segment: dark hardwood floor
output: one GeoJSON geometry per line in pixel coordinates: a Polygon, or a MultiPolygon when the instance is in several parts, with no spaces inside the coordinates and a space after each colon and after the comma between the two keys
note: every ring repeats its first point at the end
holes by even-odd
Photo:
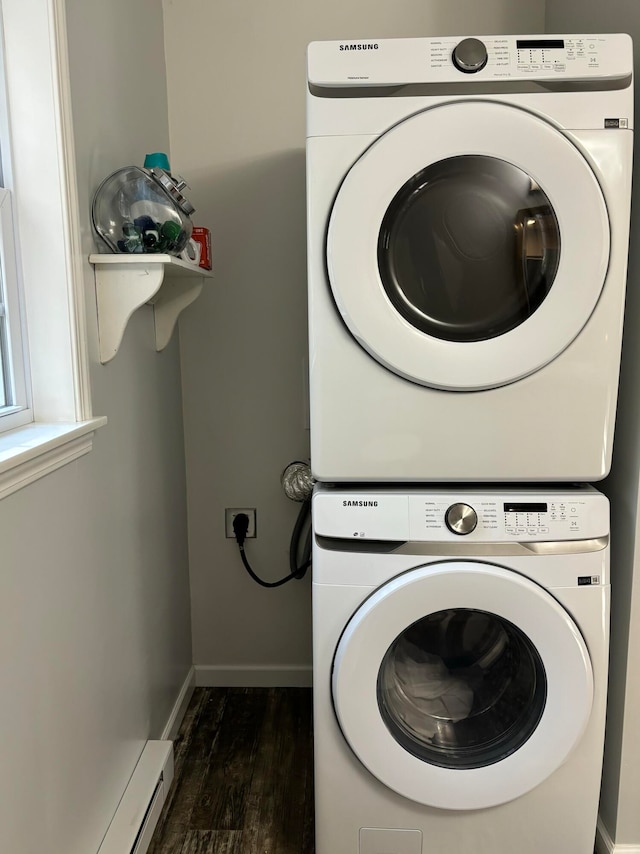
{"type": "Polygon", "coordinates": [[[314,854],[311,688],[199,688],[195,691],[174,745],[175,777],[152,841],[148,854],[314,854]]]}

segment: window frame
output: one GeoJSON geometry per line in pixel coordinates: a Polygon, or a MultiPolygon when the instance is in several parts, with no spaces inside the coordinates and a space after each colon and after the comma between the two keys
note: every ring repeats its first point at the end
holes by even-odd
{"type": "Polygon", "coordinates": [[[8,133],[10,149],[11,186],[16,227],[22,238],[17,247],[17,262],[23,288],[24,321],[28,334],[32,422],[0,433],[0,499],[91,450],[93,432],[107,420],[92,417],[84,294],[86,259],[82,256],[77,190],[64,0],[2,0],[1,16],[8,133]]]}
{"type": "Polygon", "coordinates": [[[0,186],[0,305],[4,305],[3,319],[0,319],[3,328],[0,332],[0,381],[4,387],[7,400],[0,407],[0,433],[30,423],[33,419],[28,382],[28,354],[26,348],[26,332],[22,321],[24,312],[17,266],[17,247],[12,194],[10,190],[0,186]]]}

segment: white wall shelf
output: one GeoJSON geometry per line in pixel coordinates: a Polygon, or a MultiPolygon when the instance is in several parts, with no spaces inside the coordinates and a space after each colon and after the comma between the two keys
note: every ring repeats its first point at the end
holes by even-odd
{"type": "Polygon", "coordinates": [[[100,360],[103,364],[109,361],[116,355],[129,319],[140,306],[149,303],[153,304],[157,352],[163,350],[169,343],[180,313],[200,295],[205,279],[213,276],[212,272],[167,254],[113,254],[91,254],[88,261],[95,266],[96,291],[100,352],[100,360]]]}

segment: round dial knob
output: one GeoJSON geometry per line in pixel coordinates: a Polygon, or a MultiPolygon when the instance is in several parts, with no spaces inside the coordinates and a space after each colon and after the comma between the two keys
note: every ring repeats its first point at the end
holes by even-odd
{"type": "Polygon", "coordinates": [[[483,42],[474,38],[467,38],[462,41],[454,48],[452,56],[453,64],[461,71],[465,73],[475,73],[481,70],[486,65],[488,58],[487,49],[483,42]]]}
{"type": "Polygon", "coordinates": [[[445,513],[445,522],[449,530],[453,533],[459,535],[466,535],[472,532],[476,528],[478,520],[476,511],[469,505],[464,503],[457,503],[450,506],[445,513]]]}

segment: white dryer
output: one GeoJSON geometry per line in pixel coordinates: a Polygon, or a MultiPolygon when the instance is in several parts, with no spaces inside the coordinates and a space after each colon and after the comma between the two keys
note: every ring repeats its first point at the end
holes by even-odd
{"type": "Polygon", "coordinates": [[[313,474],[321,481],[595,481],[607,475],[611,459],[618,380],[629,229],[633,110],[631,39],[617,35],[413,39],[311,43],[308,52],[308,130],[307,155],[311,437],[313,474]]]}
{"type": "Polygon", "coordinates": [[[594,844],[602,763],[607,679],[609,600],[608,500],[591,487],[490,492],[477,489],[395,492],[378,488],[369,492],[319,486],[312,501],[315,532],[313,597],[316,854],[450,854],[455,851],[485,854],[590,854],[594,844]]]}

